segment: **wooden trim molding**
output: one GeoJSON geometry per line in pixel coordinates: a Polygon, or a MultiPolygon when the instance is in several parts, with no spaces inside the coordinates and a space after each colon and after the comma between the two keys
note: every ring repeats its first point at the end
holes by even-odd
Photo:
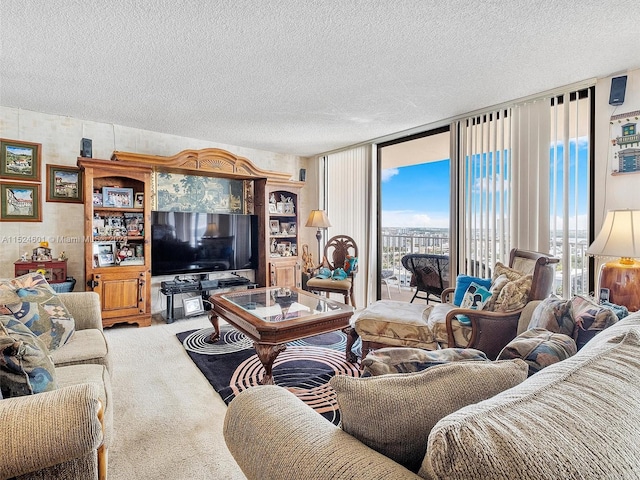
{"type": "Polygon", "coordinates": [[[265,170],[259,168],[246,158],[235,155],[229,151],[213,148],[198,150],[184,150],[173,156],[159,156],[117,151],[113,153],[111,160],[129,163],[149,165],[158,170],[168,170],[187,173],[212,174],[219,176],[227,176],[242,179],[257,179],[261,178],[270,180],[287,182],[291,181],[292,174],[265,170]]]}

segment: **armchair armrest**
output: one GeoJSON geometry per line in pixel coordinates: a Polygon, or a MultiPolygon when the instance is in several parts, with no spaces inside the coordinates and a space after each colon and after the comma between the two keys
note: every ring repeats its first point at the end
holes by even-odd
{"type": "Polygon", "coordinates": [[[100,297],[96,292],[88,292],[71,292],[57,294],[74,318],[76,330],[81,330],[93,328],[102,330],[102,323],[100,297]]]}
{"type": "Polygon", "coordinates": [[[444,289],[441,295],[441,302],[444,303],[453,303],[452,299],[448,298],[455,293],[455,288],[451,287],[444,289]]]}
{"type": "Polygon", "coordinates": [[[256,386],[242,392],[230,403],[224,421],[224,437],[230,451],[243,472],[249,480],[258,479],[284,480],[293,478],[326,479],[381,479],[417,479],[421,478],[392,460],[373,450],[328,421],[284,388],[276,386],[256,386]]]}
{"type": "Polygon", "coordinates": [[[44,393],[0,400],[0,436],[3,440],[2,451],[2,461],[0,461],[0,478],[10,478],[83,457],[98,449],[102,442],[102,426],[98,416],[101,405],[99,398],[98,387],[92,384],[79,384],[44,393]]]}
{"type": "Polygon", "coordinates": [[[478,349],[482,351],[491,359],[495,359],[503,348],[514,338],[517,336],[518,324],[522,309],[509,312],[497,312],[459,308],[455,308],[446,313],[446,325],[449,347],[462,347],[478,349]],[[457,321],[457,315],[464,315],[470,319],[472,332],[469,344],[465,346],[456,344],[453,327],[453,320],[457,321]]]}

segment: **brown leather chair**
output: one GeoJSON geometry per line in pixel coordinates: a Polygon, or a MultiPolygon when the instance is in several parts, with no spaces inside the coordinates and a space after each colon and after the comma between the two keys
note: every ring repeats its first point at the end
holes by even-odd
{"type": "MultiPolygon", "coordinates": [[[[347,256],[358,257],[358,248],[355,242],[351,237],[344,235],[338,235],[329,239],[324,248],[324,255],[320,267],[325,267],[332,271],[338,268],[344,268],[347,256]]],[[[323,279],[312,277],[307,282],[307,289],[314,292],[325,292],[327,298],[330,293],[338,293],[344,295],[344,304],[350,304],[355,308],[354,283],[357,270],[357,264],[355,269],[348,274],[347,278],[343,280],[323,279]]]]}

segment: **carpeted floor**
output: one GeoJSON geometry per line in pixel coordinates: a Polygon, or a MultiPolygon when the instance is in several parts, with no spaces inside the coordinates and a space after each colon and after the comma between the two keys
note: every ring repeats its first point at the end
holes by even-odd
{"type": "Polygon", "coordinates": [[[154,319],[152,327],[140,328],[135,326],[119,325],[105,329],[113,362],[112,380],[114,409],[114,439],[108,454],[108,479],[113,480],[177,480],[220,479],[239,480],[245,478],[226,447],[222,434],[222,428],[226,405],[191,360],[176,337],[176,332],[210,326],[206,316],[168,324],[154,319]]]}
{"type": "MultiPolygon", "coordinates": [[[[280,353],[274,362],[273,375],[275,384],[288,389],[316,411],[335,424],[339,423],[340,417],[335,393],[328,382],[335,375],[359,376],[358,366],[345,361],[346,335],[340,330],[288,343],[286,350],[280,353]]],[[[176,336],[183,344],[188,354],[227,405],[238,393],[259,383],[264,373],[264,369],[255,352],[252,341],[229,325],[222,325],[220,341],[212,344],[207,341],[214,328],[208,328],[180,333],[176,336]]],[[[353,350],[358,352],[361,344],[358,340],[353,350]]]]}

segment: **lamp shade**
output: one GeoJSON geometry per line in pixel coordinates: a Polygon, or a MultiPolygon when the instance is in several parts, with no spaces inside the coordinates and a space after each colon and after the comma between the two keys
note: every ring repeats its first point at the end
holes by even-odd
{"type": "Polygon", "coordinates": [[[640,257],[640,210],[613,210],[608,212],[605,219],[601,230],[594,241],[585,252],[590,255],[618,257],[635,258],[640,257]]]}
{"type": "Polygon", "coordinates": [[[329,228],[331,225],[328,218],[324,210],[312,210],[310,214],[306,223],[306,227],[329,228]]]}

